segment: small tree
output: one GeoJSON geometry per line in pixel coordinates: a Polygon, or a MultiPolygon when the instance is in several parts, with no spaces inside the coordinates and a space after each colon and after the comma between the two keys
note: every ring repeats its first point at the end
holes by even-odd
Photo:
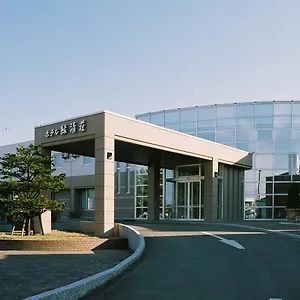
{"type": "Polygon", "coordinates": [[[288,194],[288,198],[286,208],[295,209],[300,208],[300,197],[299,184],[295,183],[292,183],[289,190],[288,194]]]}
{"type": "MultiPolygon", "coordinates": [[[[44,234],[41,221],[41,214],[48,210],[53,211],[63,211],[65,203],[61,203],[55,200],[50,199],[46,196],[47,192],[58,192],[66,188],[65,181],[65,174],[53,175],[55,168],[51,157],[41,154],[41,148],[32,144],[27,147],[22,146],[18,147],[15,154],[8,153],[0,158],[0,193],[11,194],[11,198],[0,198],[0,215],[5,216],[13,216],[13,219],[22,220],[23,224],[22,235],[25,227],[26,229],[26,235],[30,234],[34,217],[39,217],[42,234],[44,234]]],[[[11,232],[13,233],[14,227],[11,232]]]]}

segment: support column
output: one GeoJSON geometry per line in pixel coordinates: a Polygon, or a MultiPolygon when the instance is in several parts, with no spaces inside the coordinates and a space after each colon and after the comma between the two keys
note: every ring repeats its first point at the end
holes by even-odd
{"type": "Polygon", "coordinates": [[[158,221],[160,218],[160,167],[158,163],[151,165],[148,166],[148,220],[153,221],[158,221]]]}
{"type": "Polygon", "coordinates": [[[213,159],[212,161],[208,161],[204,163],[205,172],[204,191],[204,221],[206,221],[213,222],[217,220],[217,213],[218,205],[217,207],[218,199],[218,179],[217,175],[218,171],[218,163],[217,159],[213,159]]]}
{"type": "Polygon", "coordinates": [[[114,220],[114,137],[106,136],[95,137],[95,234],[102,237],[113,236],[114,220]]]}

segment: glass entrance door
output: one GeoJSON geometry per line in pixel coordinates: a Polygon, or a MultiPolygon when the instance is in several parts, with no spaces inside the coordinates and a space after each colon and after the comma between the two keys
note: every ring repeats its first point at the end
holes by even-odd
{"type": "Polygon", "coordinates": [[[197,180],[198,181],[181,181],[177,182],[177,218],[180,219],[197,219],[197,220],[201,219],[201,185],[201,181],[197,180]]]}

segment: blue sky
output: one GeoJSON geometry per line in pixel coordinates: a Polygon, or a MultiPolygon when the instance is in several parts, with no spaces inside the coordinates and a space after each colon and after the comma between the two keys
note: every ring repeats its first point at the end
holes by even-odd
{"type": "Polygon", "coordinates": [[[0,4],[0,94],[1,112],[0,127],[10,128],[4,134],[3,143],[7,144],[32,139],[34,126],[105,109],[132,117],[136,114],[164,109],[206,104],[260,100],[279,100],[300,99],[300,17],[300,1],[286,0],[148,0],[80,1],[74,0],[28,1],[2,0],[0,4]]]}

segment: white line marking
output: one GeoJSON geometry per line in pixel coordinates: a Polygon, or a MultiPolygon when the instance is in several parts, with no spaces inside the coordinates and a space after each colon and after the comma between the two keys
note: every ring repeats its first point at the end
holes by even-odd
{"type": "Polygon", "coordinates": [[[270,300],[283,300],[280,298],[270,298],[270,300]]]}
{"type": "MultiPolygon", "coordinates": [[[[237,242],[233,240],[229,240],[214,234],[207,232],[201,232],[207,235],[209,235],[215,238],[219,239],[219,241],[229,245],[236,248],[240,250],[245,249],[244,247],[237,242]]],[[[276,299],[271,299],[274,300],[278,300],[276,299]]],[[[281,300],[280,298],[279,300],[281,300]]]]}

